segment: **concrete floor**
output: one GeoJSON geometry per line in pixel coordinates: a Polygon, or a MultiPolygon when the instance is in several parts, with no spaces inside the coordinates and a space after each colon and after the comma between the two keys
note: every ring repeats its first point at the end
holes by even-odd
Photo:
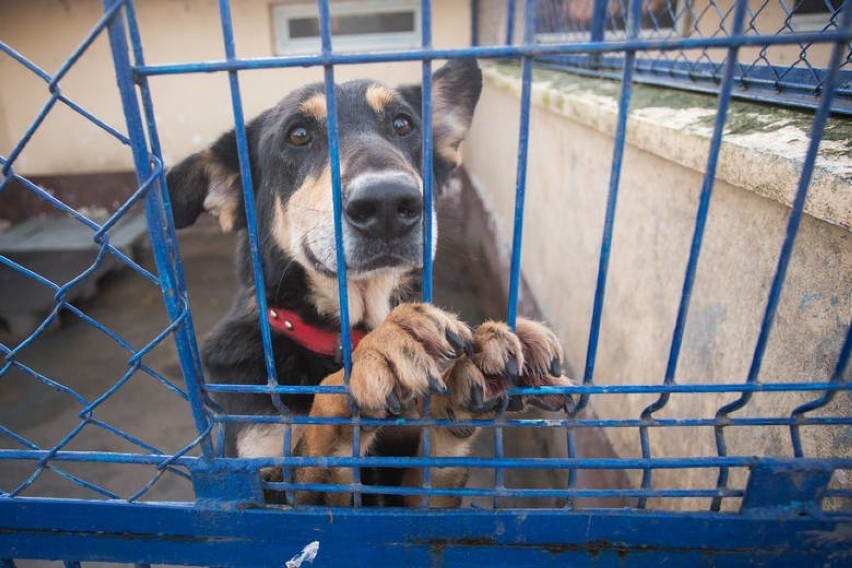
{"type": "MultiPolygon", "coordinates": [[[[15,359],[44,378],[63,384],[88,401],[95,400],[127,375],[129,353],[101,331],[74,316],[66,315],[60,325],[49,330],[21,351],[15,359]]],[[[95,409],[93,418],[115,427],[168,455],[190,444],[197,437],[187,402],[148,374],[138,370],[117,391],[95,409]]],[[[50,449],[82,423],[79,414],[83,405],[67,392],[51,387],[19,369],[11,369],[0,379],[0,424],[40,449],[50,449]]],[[[179,235],[195,325],[201,338],[227,309],[235,287],[232,264],[233,236],[220,234],[212,223],[206,222],[179,235]]],[[[160,289],[130,269],[106,275],[99,283],[96,296],[78,305],[92,318],[118,334],[137,350],[157,336],[167,326],[160,289]]],[[[480,264],[466,255],[449,230],[444,232],[436,263],[435,303],[458,312],[471,324],[500,315],[502,307],[491,290],[476,289],[468,273],[480,264]]],[[[157,473],[153,467],[110,464],[52,462],[67,473],[96,484],[124,499],[134,494],[157,473]]],[[[520,431],[506,433],[506,455],[565,456],[565,432],[520,431]]],[[[151,452],[90,422],[62,446],[65,450],[151,452]]],[[[98,494],[47,469],[19,494],[26,496],[102,498],[98,494]]],[[[140,499],[164,501],[190,501],[194,499],[190,481],[167,472],[140,499]]],[[[145,355],[143,363],[182,387],[177,354],[169,339],[145,355]]],[[[507,472],[507,486],[550,487],[565,484],[565,472],[507,472]]],[[[32,461],[4,462],[0,474],[0,489],[8,492],[18,487],[34,473],[32,461]]],[[[586,456],[608,455],[608,446],[599,435],[579,440],[586,456]]],[[[613,486],[614,480],[598,473],[594,477],[581,475],[580,484],[586,486],[613,486]]],[[[150,250],[141,245],[134,250],[140,264],[154,270],[150,250]]],[[[486,487],[493,483],[493,473],[482,472],[471,477],[471,485],[486,487]]],[[[21,449],[23,444],[0,434],[0,449],[21,449]]],[[[490,436],[482,436],[477,453],[486,455],[492,452],[490,436]]],[[[30,567],[58,565],[53,563],[19,563],[30,567]]],[[[586,505],[617,506],[622,503],[590,503],[586,505]]],[[[476,504],[490,506],[490,499],[476,504]]]]}

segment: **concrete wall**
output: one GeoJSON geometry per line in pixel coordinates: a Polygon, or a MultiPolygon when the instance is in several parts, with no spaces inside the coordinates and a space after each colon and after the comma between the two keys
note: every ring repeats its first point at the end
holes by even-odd
{"type": "MultiPolygon", "coordinates": [[[[691,239],[715,100],[711,98],[637,86],[624,159],[595,381],[601,384],[658,384],[662,382],[691,239]]],[[[744,128],[749,116],[752,129],[726,136],[676,379],[678,383],[742,382],[747,373],[789,212],[785,196],[791,195],[807,136],[808,114],[796,121],[783,111],[735,102],[730,126],[744,128]],[[774,154],[760,144],[773,140],[774,154]],[[768,124],[757,119],[769,112],[768,124]],[[747,177],[748,185],[731,183],[747,177]]],[[[581,370],[585,360],[612,153],[617,84],[537,72],[531,121],[522,272],[542,312],[562,335],[573,363],[581,370]]],[[[764,381],[823,381],[829,378],[852,313],[852,237],[849,230],[852,169],[848,125],[836,120],[829,127],[845,129],[838,140],[832,134],[824,144],[814,186],[833,181],[831,206],[804,217],[760,377],[764,381]]],[[[491,211],[506,263],[512,223],[519,106],[517,68],[491,68],[487,73],[486,87],[465,150],[468,169],[491,211]]],[[[715,456],[716,450],[712,428],[653,429],[651,436],[653,456],[715,456]]],[[[787,427],[728,428],[728,450],[735,455],[791,456],[792,452],[787,427]]],[[[658,418],[713,417],[718,408],[737,395],[674,395],[658,418]]],[[[803,427],[805,452],[807,456],[852,455],[847,429],[803,427]]],[[[591,409],[601,418],[637,418],[656,395],[594,396],[591,409]]],[[[788,416],[795,407],[818,394],[758,394],[737,416],[788,416]]],[[[654,475],[655,487],[714,488],[716,470],[699,471],[659,471],[654,475]]],[[[638,431],[632,428],[612,428],[606,433],[620,456],[641,456],[638,431]]],[[[840,396],[821,414],[848,415],[852,410],[849,398],[840,396]]],[[[662,506],[708,506],[703,499],[662,506]]],[[[733,472],[732,483],[741,485],[745,472],[733,472]]]]}
{"type": "MultiPolygon", "coordinates": [[[[151,78],[151,84],[159,129],[167,165],[203,147],[234,123],[226,73],[151,78]]],[[[6,0],[0,3],[0,38],[49,73],[55,73],[102,15],[100,0],[6,0]]],[[[128,150],[60,104],[53,110],[14,167],[18,173],[36,175],[128,170],[132,165],[128,150]]],[[[216,0],[147,0],[136,3],[147,64],[224,59],[224,52],[216,0]]],[[[61,83],[62,92],[121,131],[124,126],[107,38],[100,36],[61,83]]],[[[45,83],[4,54],[0,56],[0,153],[7,154],[50,97],[45,83]]],[[[296,69],[241,72],[240,76],[245,115],[250,118],[275,103],[287,92],[305,83],[322,80],[322,69],[296,69]]],[[[245,57],[266,57],[274,55],[270,7],[283,1],[231,0],[237,56],[245,57]]],[[[470,19],[467,1],[437,0],[433,4],[433,44],[440,47],[458,47],[470,45],[470,19]]],[[[338,81],[369,76],[393,84],[420,81],[420,63],[393,64],[340,66],[334,70],[338,81]]]]}

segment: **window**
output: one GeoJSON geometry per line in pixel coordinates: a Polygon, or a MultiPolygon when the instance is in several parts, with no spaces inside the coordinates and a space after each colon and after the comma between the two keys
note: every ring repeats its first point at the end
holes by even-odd
{"type": "Polygon", "coordinates": [[[787,2],[792,2],[792,9],[790,12],[790,26],[794,32],[823,31],[831,24],[832,18],[839,16],[842,0],[787,0],[787,2]]]}
{"type": "MultiPolygon", "coordinates": [[[[420,4],[418,0],[376,0],[356,1],[331,2],[331,27],[334,51],[341,52],[359,50],[384,50],[416,47],[420,45],[420,4]]],[[[276,4],[272,10],[276,55],[285,55],[297,53],[318,53],[321,48],[320,26],[316,3],[276,4]]]]}
{"type": "MultiPolygon", "coordinates": [[[[580,40],[590,32],[594,33],[595,23],[599,22],[597,31],[605,33],[608,39],[623,38],[626,30],[629,6],[626,0],[607,2],[605,12],[596,17],[594,13],[595,0],[544,0],[539,2],[537,10],[537,34],[539,41],[568,41],[576,39],[580,40]]],[[[640,27],[641,32],[658,32],[672,30],[676,17],[676,0],[647,0],[642,4],[640,27]]]]}

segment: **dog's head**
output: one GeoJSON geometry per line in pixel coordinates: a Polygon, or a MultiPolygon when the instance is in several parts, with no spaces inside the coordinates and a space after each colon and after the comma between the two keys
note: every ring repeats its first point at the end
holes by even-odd
{"type": "MultiPolygon", "coordinates": [[[[423,184],[421,174],[421,90],[418,85],[394,88],[370,81],[355,81],[336,85],[342,200],[344,256],[350,279],[367,278],[381,270],[409,271],[422,265],[423,231],[423,184]]],[[[336,275],[331,174],[326,100],[322,83],[296,90],[246,126],[259,231],[263,242],[268,242],[310,272],[330,276],[336,275]]],[[[167,178],[176,227],[190,226],[203,210],[217,216],[224,231],[237,230],[245,227],[245,213],[235,133],[226,133],[209,148],[191,156],[171,169],[167,178]]],[[[434,73],[432,90],[435,194],[461,160],[460,145],[467,133],[481,89],[481,74],[475,60],[452,60],[434,73]]]]}

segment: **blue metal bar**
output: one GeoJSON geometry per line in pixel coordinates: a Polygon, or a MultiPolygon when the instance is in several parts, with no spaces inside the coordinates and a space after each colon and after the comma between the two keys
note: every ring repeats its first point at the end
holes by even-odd
{"type": "Polygon", "coordinates": [[[555,514],[551,511],[528,511],[521,515],[511,511],[458,510],[452,511],[396,510],[389,511],[315,508],[283,513],[279,510],[199,511],[191,507],[152,504],[142,507],[121,503],[75,502],[76,514],[69,514],[67,503],[41,499],[26,500],[0,500],[0,550],[14,549],[16,555],[31,558],[86,558],[116,562],[146,562],[165,564],[220,565],[225,558],[235,567],[277,566],[305,546],[306,536],[335,546],[321,546],[318,559],[328,565],[396,566],[402,557],[407,566],[456,565],[475,559],[496,565],[569,566],[589,564],[590,555],[602,564],[631,564],[656,565],[655,551],[674,565],[777,565],[781,562],[794,566],[825,565],[842,566],[849,542],[836,536],[849,530],[849,519],[829,517],[781,517],[762,514],[722,515],[600,510],[555,514]],[[708,543],[707,534],[724,535],[724,543],[708,543]],[[44,518],[54,519],[55,530],[43,531],[44,518]],[[471,541],[472,525],[485,537],[471,541]],[[369,527],[370,544],[363,542],[364,527],[369,527]],[[761,535],[761,547],[755,547],[755,535],[761,535]]]}
{"type": "MultiPolygon", "coordinates": [[[[595,470],[692,469],[715,469],[721,467],[746,468],[759,464],[805,464],[828,465],[835,469],[852,469],[852,458],[839,457],[823,459],[756,457],[748,456],[652,458],[521,458],[435,457],[401,457],[379,456],[357,457],[302,457],[293,456],[289,458],[275,457],[243,459],[229,458],[216,463],[224,468],[238,470],[248,467],[258,469],[262,467],[338,467],[342,468],[361,467],[411,468],[426,467],[446,467],[562,470],[572,468],[595,470]]],[[[42,460],[49,459],[55,462],[81,462],[162,465],[165,456],[112,452],[27,450],[1,449],[0,458],[11,460],[42,460]]],[[[168,463],[191,469],[205,458],[186,456],[172,457],[168,463]]]]}
{"type": "MultiPolygon", "coordinates": [[[[422,65],[422,150],[421,173],[423,184],[424,214],[423,231],[423,246],[422,297],[423,301],[428,303],[432,301],[433,279],[432,275],[433,267],[432,251],[433,245],[433,166],[433,137],[432,82],[431,59],[424,59],[422,65]]],[[[432,37],[431,28],[431,0],[421,0],[422,46],[425,50],[431,48],[432,37]]]]}
{"type": "MultiPolygon", "coordinates": [[[[324,67],[324,84],[327,112],[327,124],[329,148],[329,158],[332,188],[335,242],[341,333],[342,354],[344,373],[344,383],[348,389],[352,362],[351,326],[349,313],[347,271],[343,238],[342,213],[343,193],[340,166],[339,130],[338,125],[336,90],[333,64],[328,62],[324,67]]],[[[317,0],[322,50],[322,54],[326,56],[332,54],[331,18],[328,0],[317,0]]],[[[360,452],[360,414],[350,396],[349,405],[353,415],[352,426],[352,455],[357,456],[360,452]]],[[[361,504],[361,495],[358,489],[361,485],[359,468],[353,469],[354,505],[359,508],[361,504]]]]}
{"type": "MultiPolygon", "coordinates": [[[[621,90],[615,136],[615,143],[611,165],[609,191],[607,200],[599,258],[598,272],[583,380],[583,384],[590,384],[593,380],[604,300],[614,224],[624,149],[626,141],[627,121],[629,111],[636,56],[635,51],[627,51],[625,58],[623,73],[621,80],[621,90]]],[[[641,0],[631,0],[631,22],[628,27],[631,39],[638,34],[641,15],[641,0]]],[[[581,410],[588,404],[588,397],[583,396],[578,402],[577,411],[581,410]]]]}
{"type": "MultiPolygon", "coordinates": [[[[164,221],[165,241],[169,246],[173,260],[177,282],[185,282],[183,267],[177,243],[177,239],[162,157],[162,153],[148,80],[146,76],[137,76],[152,154],[152,160],[156,167],[152,177],[158,176],[157,182],[164,213],[164,221]]],[[[134,62],[136,66],[145,64],[141,38],[138,27],[134,4],[131,0],[126,6],[127,24],[134,55],[134,62]]],[[[203,371],[197,341],[187,341],[189,353],[180,363],[190,365],[190,372],[184,374],[196,378],[189,383],[192,389],[200,389],[204,382],[203,371]]],[[[186,308],[181,318],[188,333],[192,333],[195,328],[189,304],[188,296],[184,295],[183,304],[186,308]]],[[[188,395],[163,378],[148,371],[152,376],[191,403],[188,395]]],[[[203,392],[195,400],[206,397],[203,392]]]]}
{"type": "Polygon", "coordinates": [[[480,5],[479,0],[470,0],[470,17],[471,21],[470,40],[471,46],[474,47],[478,46],[480,42],[479,37],[479,19],[480,5]]]}
{"type": "MultiPolygon", "coordinates": [[[[529,141],[532,72],[533,68],[533,58],[525,56],[521,61],[521,78],[520,121],[518,143],[513,233],[507,313],[507,323],[514,329],[517,316],[517,305],[519,296],[521,279],[521,259],[526,181],[527,160],[529,141]]],[[[535,43],[535,36],[536,0],[529,0],[525,3],[524,26],[524,38],[523,42],[525,46],[535,43]]]]}
{"type": "MultiPolygon", "coordinates": [[[[611,164],[610,179],[599,258],[597,278],[583,380],[583,384],[587,385],[593,382],[606,285],[622,164],[626,141],[627,121],[629,112],[636,57],[636,51],[627,51],[625,57],[615,135],[615,142],[611,164]]],[[[631,0],[628,27],[628,37],[632,39],[638,36],[641,13],[641,0],[631,0]]],[[[567,449],[569,457],[574,457],[577,448],[574,429],[569,427],[567,449]]],[[[574,411],[578,412],[586,407],[590,396],[583,394],[576,404],[574,411]]],[[[576,486],[576,470],[570,470],[568,476],[568,485],[571,489],[576,486]]],[[[599,2],[595,4],[595,11],[604,2],[599,2]]],[[[569,501],[566,506],[573,506],[569,501]]]]}
{"type": "MultiPolygon", "coordinates": [[[[423,186],[423,238],[422,302],[432,303],[433,293],[433,212],[434,208],[433,197],[433,174],[434,170],[433,147],[433,113],[431,60],[425,58],[422,63],[421,81],[422,119],[422,148],[421,175],[423,186]]],[[[431,0],[421,0],[421,47],[428,50],[432,45],[432,23],[431,0]]],[[[431,456],[431,430],[425,427],[421,432],[421,453],[426,456],[431,456]]],[[[422,485],[427,488],[431,487],[431,472],[429,468],[425,468],[422,473],[422,485]]],[[[431,395],[426,393],[423,403],[423,414],[428,417],[431,413],[431,395]]],[[[420,504],[427,509],[430,505],[430,499],[427,493],[420,504]]]]}
{"type": "Polygon", "coordinates": [[[397,50],[351,54],[347,53],[319,54],[299,56],[244,58],[231,60],[162,64],[135,68],[138,73],[151,76],[159,75],[205,73],[236,70],[262,69],[296,67],[413,61],[420,61],[425,58],[433,59],[448,59],[476,57],[483,59],[497,59],[562,54],[586,54],[634,51],[658,51],[665,52],[692,49],[794,44],[800,42],[813,42],[824,43],[840,41],[851,41],[852,33],[849,29],[836,31],[792,33],[788,35],[741,35],[723,37],[617,40],[602,42],[536,43],[507,46],[481,46],[466,48],[444,48],[397,50]]]}
{"type": "Polygon", "coordinates": [[[506,0],[506,12],[507,18],[506,29],[505,44],[510,47],[513,43],[514,37],[514,27],[516,16],[516,4],[515,0],[506,0]]]}
{"type": "MultiPolygon", "coordinates": [[[[128,131],[138,184],[142,185],[151,174],[151,162],[147,146],[145,130],[132,78],[133,72],[130,62],[124,24],[117,16],[119,12],[115,11],[107,26],[119,91],[128,131]]],[[[174,271],[173,256],[174,243],[170,243],[162,228],[168,223],[163,219],[163,211],[158,192],[150,192],[145,201],[145,208],[154,259],[157,266],[167,312],[171,320],[177,319],[185,308],[186,286],[174,271]]],[[[183,326],[174,336],[179,359],[183,370],[195,425],[199,433],[207,429],[209,418],[202,405],[199,384],[200,378],[192,373],[199,366],[192,359],[196,351],[194,331],[183,326]]],[[[114,9],[123,0],[103,0],[104,10],[114,9]]],[[[212,445],[208,439],[200,444],[205,455],[212,455],[212,445]]]]}
{"type": "MultiPolygon", "coordinates": [[[[246,231],[249,247],[253,279],[255,287],[255,297],[258,308],[258,318],[261,334],[268,385],[273,386],[278,384],[277,370],[273,353],[271,332],[267,316],[268,312],[267,300],[260,248],[251,166],[239,81],[236,70],[230,70],[229,75],[229,83],[231,95],[244,204],[246,219],[246,231]]],[[[236,59],[234,43],[233,25],[228,0],[219,0],[219,7],[225,53],[228,60],[236,59]]],[[[278,396],[273,396],[272,401],[278,411],[285,414],[289,411],[278,396]]]]}
{"type": "MultiPolygon", "coordinates": [[[[600,489],[561,489],[487,488],[464,487],[456,488],[435,488],[427,489],[419,487],[367,485],[359,489],[365,494],[412,495],[439,495],[465,497],[514,497],[537,498],[623,498],[634,497],[667,498],[704,498],[721,496],[728,497],[743,497],[745,490],[719,489],[663,489],[659,490],[619,489],[606,490],[600,489]]],[[[271,482],[264,485],[271,489],[325,493],[351,493],[354,488],[349,485],[321,484],[289,484],[277,482],[271,482]]]]}
{"type": "MultiPolygon", "coordinates": [[[[852,390],[852,385],[844,383],[823,382],[813,383],[805,382],[749,383],[643,384],[638,378],[634,383],[619,385],[588,384],[559,387],[520,387],[509,389],[507,393],[513,395],[578,395],[650,394],[669,393],[691,394],[712,393],[769,392],[821,391],[828,390],[852,390]]],[[[211,392],[223,392],[268,394],[274,392],[285,394],[347,394],[349,390],[341,386],[309,386],[279,385],[274,387],[254,385],[209,384],[206,389],[211,392]]]]}
{"type": "MultiPolygon", "coordinates": [[[[720,149],[730,101],[739,47],[732,46],[728,49],[718,102],[716,118],[710,143],[708,159],[696,214],[696,221],[677,314],[664,379],[666,385],[674,382],[695,278],[697,270],[715,179],[720,149]]],[[[734,7],[733,35],[742,34],[747,7],[747,0],[738,0],[734,7]]],[[[650,418],[653,413],[661,409],[668,403],[669,395],[663,392],[658,399],[643,410],[642,418],[650,418]]],[[[640,429],[640,440],[643,457],[650,457],[650,444],[647,429],[640,429]]],[[[649,489],[651,482],[651,472],[647,469],[643,474],[642,486],[649,489]]],[[[644,498],[639,505],[644,508],[645,502],[644,498]]]]}
{"type": "Polygon", "coordinates": [[[594,0],[594,3],[590,25],[590,38],[592,42],[603,42],[605,37],[605,29],[608,10],[609,0],[594,0]]]}
{"type": "MultiPolygon", "coordinates": [[[[684,419],[505,419],[499,426],[542,428],[619,428],[637,428],[641,426],[661,428],[682,427],[708,427],[718,425],[719,421],[714,418],[686,418],[684,419]]],[[[731,427],[746,426],[790,426],[796,424],[802,426],[832,426],[852,424],[852,416],[799,418],[784,416],[767,416],[750,418],[728,418],[724,423],[731,427]]],[[[363,418],[361,423],[363,427],[393,426],[468,427],[491,428],[498,426],[496,420],[486,419],[451,420],[443,419],[371,419],[363,418]]],[[[329,425],[350,425],[351,421],[344,418],[297,417],[289,420],[270,415],[223,415],[216,420],[223,423],[294,424],[329,425]]]]}
{"type": "MultiPolygon", "coordinates": [[[[813,122],[807,151],[804,160],[795,198],[792,205],[785,236],[767,302],[752,360],[746,382],[751,383],[757,382],[765,350],[769,337],[801,220],[818,150],[830,112],[831,102],[838,79],[838,72],[847,48],[846,42],[837,42],[832,51],[829,73],[830,80],[826,84],[820,105],[813,122]]],[[[717,418],[722,418],[746,405],[752,396],[745,391],[740,398],[720,408],[717,412],[717,418]]],[[[717,451],[720,455],[726,455],[727,451],[724,435],[724,424],[715,427],[717,451]]],[[[845,2],[842,14],[843,27],[852,27],[852,2],[845,2]]],[[[728,478],[728,469],[722,468],[719,472],[717,486],[725,488],[728,478]]],[[[711,504],[711,510],[718,511],[722,501],[716,497],[711,504]]]]}
{"type": "MultiPolygon", "coordinates": [[[[799,406],[791,412],[791,417],[794,421],[790,426],[791,439],[793,448],[794,456],[803,458],[804,454],[802,447],[799,428],[806,421],[804,414],[823,407],[831,402],[836,395],[837,390],[831,390],[826,392],[824,396],[818,399],[799,406]]],[[[830,382],[833,384],[846,384],[846,371],[852,351],[852,323],[847,328],[846,338],[838,356],[830,382]]]]}

